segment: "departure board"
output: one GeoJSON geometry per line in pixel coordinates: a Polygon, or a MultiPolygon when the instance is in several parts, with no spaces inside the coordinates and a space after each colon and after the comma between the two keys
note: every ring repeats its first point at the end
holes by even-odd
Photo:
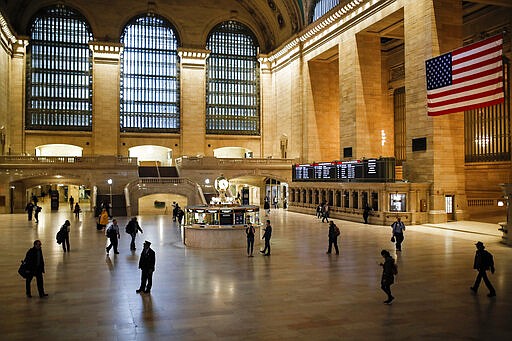
{"type": "Polygon", "coordinates": [[[309,164],[297,164],[293,166],[293,171],[292,175],[293,181],[309,181],[354,182],[393,182],[395,179],[395,158],[370,158],[366,159],[345,161],[322,162],[309,164]]]}

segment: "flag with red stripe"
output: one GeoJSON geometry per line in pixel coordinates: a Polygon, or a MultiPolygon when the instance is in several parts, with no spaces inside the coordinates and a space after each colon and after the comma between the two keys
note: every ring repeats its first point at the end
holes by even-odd
{"type": "Polygon", "coordinates": [[[427,95],[428,116],[436,116],[484,107],[504,102],[502,52],[503,38],[501,34],[466,46],[426,61],[427,95]]]}

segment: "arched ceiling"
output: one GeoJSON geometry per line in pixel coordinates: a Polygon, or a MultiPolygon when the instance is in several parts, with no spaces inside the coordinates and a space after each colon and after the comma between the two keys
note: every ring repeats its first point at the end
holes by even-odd
{"type": "Polygon", "coordinates": [[[122,28],[132,17],[150,11],[167,18],[176,27],[183,47],[203,48],[208,31],[222,21],[232,19],[240,21],[252,29],[259,41],[260,49],[263,53],[271,51],[304,28],[305,24],[304,14],[306,5],[314,0],[171,0],[68,0],[0,0],[0,8],[14,30],[19,36],[28,36],[27,28],[32,17],[41,8],[59,3],[76,9],[82,13],[90,23],[95,39],[102,41],[118,41],[122,28]]]}

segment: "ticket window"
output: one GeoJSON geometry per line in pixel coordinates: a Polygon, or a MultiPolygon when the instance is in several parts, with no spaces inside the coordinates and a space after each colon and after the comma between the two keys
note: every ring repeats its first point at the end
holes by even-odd
{"type": "Polygon", "coordinates": [[[390,211],[393,212],[405,212],[406,210],[406,194],[396,193],[392,193],[394,194],[390,194],[390,211]]]}

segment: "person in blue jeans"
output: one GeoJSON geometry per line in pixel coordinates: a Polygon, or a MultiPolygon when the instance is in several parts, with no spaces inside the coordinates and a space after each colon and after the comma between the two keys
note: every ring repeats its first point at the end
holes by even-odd
{"type": "Polygon", "coordinates": [[[405,226],[400,217],[397,217],[396,221],[391,225],[392,229],[393,236],[395,240],[396,246],[396,251],[401,251],[401,245],[404,239],[404,236],[403,231],[405,230],[405,226]]]}

